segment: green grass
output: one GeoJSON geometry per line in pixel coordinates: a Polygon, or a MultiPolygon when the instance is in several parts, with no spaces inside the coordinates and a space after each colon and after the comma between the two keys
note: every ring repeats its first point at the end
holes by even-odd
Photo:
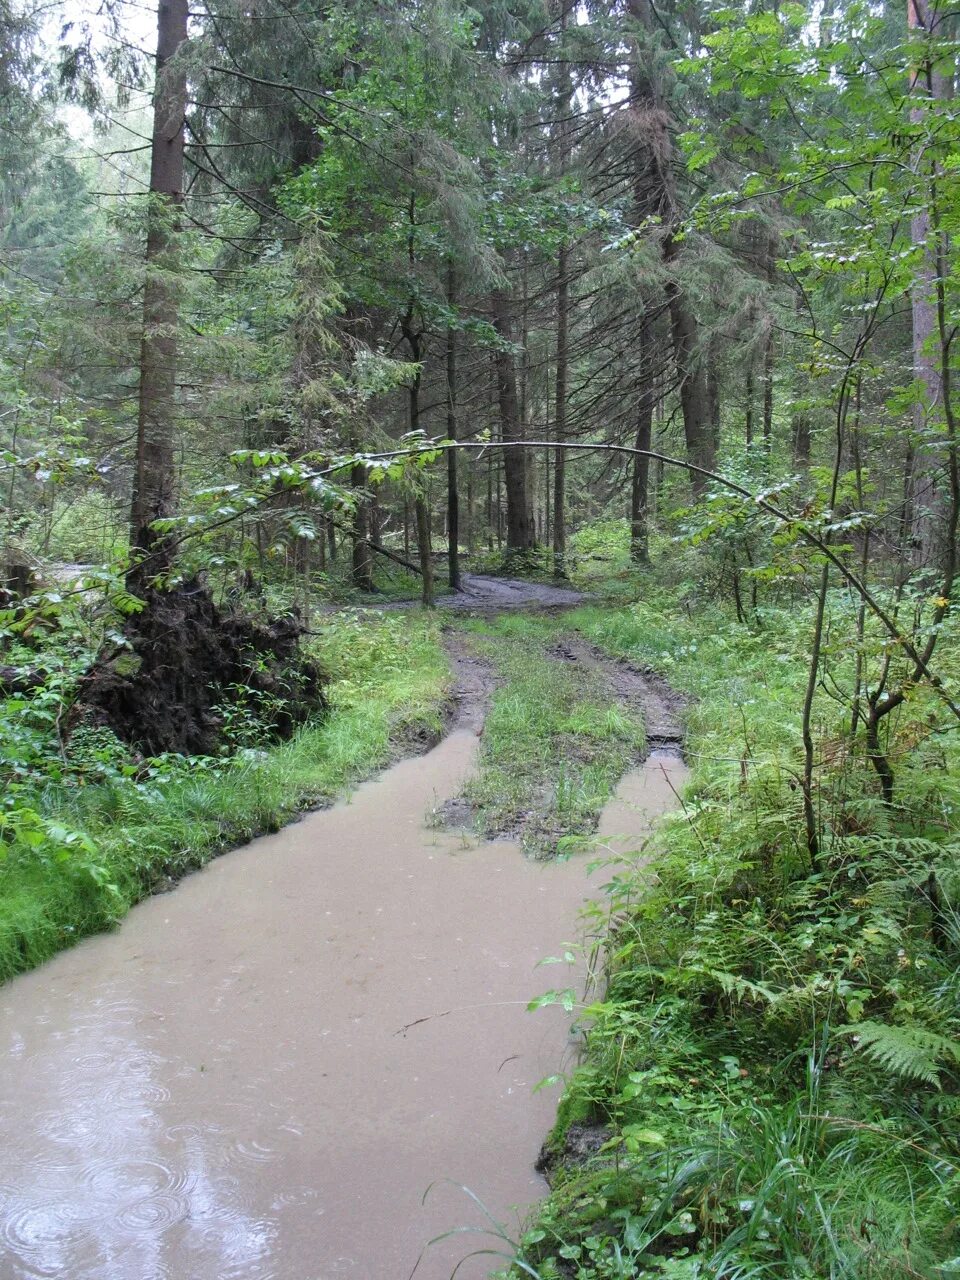
{"type": "Polygon", "coordinates": [[[600,676],[550,658],[544,649],[566,630],[563,619],[508,615],[488,623],[464,624],[472,635],[477,652],[495,666],[503,682],[496,692],[484,731],[477,775],[466,784],[464,795],[475,811],[478,830],[484,835],[520,835],[527,851],[540,857],[555,853],[560,839],[590,833],[621,776],[639,758],[644,742],[643,725],[613,701],[600,676]]]}
{"type": "Polygon", "coordinates": [[[330,714],[320,723],[303,728],[290,741],[226,760],[160,761],[144,781],[123,777],[86,785],[50,784],[31,797],[31,811],[62,830],[57,839],[26,845],[23,838],[8,844],[0,869],[0,981],[35,966],[80,938],[117,923],[130,906],[170,877],[176,878],[226,849],[281,826],[306,806],[328,803],[412,742],[439,735],[449,674],[436,620],[416,612],[403,616],[342,614],[325,621],[312,648],[332,677],[330,714]]]}
{"type": "MultiPolygon", "coordinates": [[[[684,809],[660,827],[654,876],[625,859],[614,864],[595,916],[597,931],[616,921],[606,940],[605,987],[579,1015],[587,1039],[584,1060],[569,1078],[551,1143],[561,1153],[571,1122],[599,1125],[606,1149],[591,1161],[560,1166],[551,1195],[532,1220],[509,1276],[542,1280],[755,1280],[943,1280],[960,1272],[960,846],[955,818],[960,792],[960,743],[920,733],[931,707],[923,695],[891,729],[890,747],[898,763],[898,805],[892,813],[881,806],[877,778],[845,730],[850,712],[822,687],[816,710],[818,808],[823,822],[824,864],[811,872],[804,843],[797,779],[801,752],[799,719],[811,618],[801,610],[765,610],[763,631],[749,630],[709,604],[690,617],[650,578],[628,606],[581,608],[565,620],[609,652],[654,666],[697,699],[688,716],[688,755],[694,770],[684,809]],[[942,895],[941,941],[934,939],[927,883],[933,870],[942,895]]],[[[847,601],[831,600],[830,671],[841,683],[850,677],[847,601]]]]}

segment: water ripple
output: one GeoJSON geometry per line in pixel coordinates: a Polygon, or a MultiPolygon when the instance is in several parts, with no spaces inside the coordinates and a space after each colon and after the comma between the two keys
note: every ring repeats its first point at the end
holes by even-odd
{"type": "Polygon", "coordinates": [[[172,1192],[160,1192],[143,1198],[122,1207],[115,1216],[114,1221],[122,1230],[137,1235],[144,1233],[160,1233],[189,1216],[189,1201],[185,1195],[179,1195],[172,1192]]]}

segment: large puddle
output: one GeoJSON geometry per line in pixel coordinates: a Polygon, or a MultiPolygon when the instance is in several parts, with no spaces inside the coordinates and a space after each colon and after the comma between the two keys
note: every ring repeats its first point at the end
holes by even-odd
{"type": "MultiPolygon", "coordinates": [[[[456,792],[477,748],[474,734],[457,731],[425,757],[400,763],[345,802],[216,861],[172,892],[136,907],[118,933],[91,939],[0,991],[0,1043],[5,1061],[0,1117],[0,1276],[88,1280],[408,1280],[429,1238],[457,1227],[483,1227],[485,1210],[515,1236],[518,1217],[545,1189],[532,1164],[554,1116],[557,1090],[531,1091],[539,1079],[571,1064],[566,1015],[556,1008],[527,1013],[529,998],[572,977],[555,966],[535,972],[536,963],[576,936],[576,914],[588,887],[584,859],[548,865],[530,863],[509,843],[474,846],[424,826],[424,814],[456,792]]],[[[673,807],[683,765],[675,758],[653,758],[626,780],[604,817],[602,833],[642,832],[649,817],[673,807]]],[[[461,1234],[423,1251],[416,1277],[443,1280],[470,1249],[499,1247],[495,1236],[461,1234]]],[[[460,1280],[478,1280],[498,1264],[489,1254],[461,1266],[460,1280]]]]}

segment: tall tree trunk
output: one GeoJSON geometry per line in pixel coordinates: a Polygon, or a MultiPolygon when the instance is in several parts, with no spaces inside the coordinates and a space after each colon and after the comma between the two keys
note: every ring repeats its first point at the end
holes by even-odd
{"type": "Polygon", "coordinates": [[[421,493],[416,498],[415,505],[418,552],[421,571],[422,593],[422,602],[425,607],[432,608],[435,603],[435,596],[431,544],[429,508],[425,495],[421,493]]]}
{"type": "Polygon", "coordinates": [[[764,350],[763,373],[763,405],[762,428],[764,444],[768,451],[772,443],[773,400],[774,338],[772,331],[766,338],[764,350]]]}
{"type": "Polygon", "coordinates": [[[474,550],[474,520],[475,498],[475,468],[473,458],[469,456],[464,460],[467,472],[466,519],[466,548],[468,557],[472,557],[474,550]]]}
{"type": "MultiPolygon", "coordinates": [[[[503,465],[507,510],[507,556],[535,548],[536,542],[528,491],[528,468],[524,455],[526,451],[519,448],[510,448],[503,451],[503,465]]],[[[501,436],[505,443],[523,441],[524,435],[519,407],[515,361],[512,349],[497,349],[496,360],[501,436]]],[[[496,290],[491,297],[495,329],[506,344],[513,345],[515,340],[509,301],[503,290],[496,290]]]]}
{"type": "MultiPolygon", "coordinates": [[[[433,607],[435,599],[430,528],[430,514],[425,489],[426,477],[421,475],[415,501],[415,522],[419,561],[421,570],[422,602],[425,607],[433,607]]],[[[402,330],[408,345],[412,362],[419,366],[422,358],[422,333],[413,326],[415,305],[412,299],[401,323],[402,330]]],[[[421,375],[418,369],[410,384],[408,392],[408,427],[411,434],[420,430],[420,399],[421,375]]]]}
{"type": "MultiPolygon", "coordinates": [[[[569,280],[570,246],[565,238],[559,246],[556,308],[557,318],[555,387],[555,438],[560,446],[556,451],[553,480],[552,541],[554,557],[554,577],[566,579],[566,452],[564,446],[567,430],[569,305],[569,280]]],[[[569,0],[558,0],[560,8],[558,57],[560,65],[557,110],[558,171],[562,179],[569,165],[571,146],[568,117],[572,103],[572,86],[565,45],[569,19],[569,0]]],[[[549,508],[549,491],[544,501],[549,508]]],[[[547,470],[547,485],[549,490],[549,470],[547,470]]]]}
{"type": "Polygon", "coordinates": [[[374,589],[371,552],[369,541],[369,510],[367,498],[364,491],[366,483],[366,469],[358,464],[351,469],[351,483],[356,495],[356,502],[353,521],[352,577],[355,587],[371,593],[374,589]]]}
{"type": "Polygon", "coordinates": [[[187,94],[186,74],[175,58],[187,41],[188,0],[159,0],[149,205],[145,264],[136,463],[131,506],[130,531],[132,547],[153,555],[152,575],[169,567],[173,552],[171,540],[153,529],[153,521],[173,515],[175,500],[174,444],[178,346],[179,286],[175,278],[180,211],[183,202],[184,128],[187,94]]]}
{"type": "MultiPolygon", "coordinates": [[[[639,28],[634,66],[631,77],[631,101],[637,120],[638,141],[634,190],[638,214],[658,217],[664,230],[662,254],[667,276],[665,287],[679,385],[686,451],[690,464],[712,471],[715,457],[706,366],[700,348],[698,319],[681,284],[682,252],[675,233],[679,222],[673,168],[673,147],[669,119],[655,59],[655,22],[650,0],[627,0],[629,12],[639,28]]],[[[696,472],[689,473],[695,499],[705,492],[706,478],[696,472]]]]}
{"type": "Polygon", "coordinates": [[[805,467],[809,464],[811,456],[811,421],[809,412],[804,409],[798,409],[793,414],[791,427],[793,440],[793,454],[795,463],[800,466],[805,467]]]}
{"type": "MultiPolygon", "coordinates": [[[[946,267],[945,235],[936,224],[936,170],[922,154],[918,158],[918,169],[929,178],[926,189],[919,192],[911,225],[911,241],[924,249],[912,292],[913,365],[915,377],[923,394],[915,412],[916,445],[912,448],[909,500],[914,565],[919,568],[936,568],[945,560],[945,534],[949,522],[950,490],[940,450],[936,446],[945,416],[942,355],[938,338],[938,281],[946,267]]],[[[947,64],[931,46],[924,61],[911,75],[911,95],[918,103],[911,111],[911,123],[923,127],[936,104],[953,96],[952,76],[945,73],[947,64]]],[[[912,34],[925,33],[932,44],[936,38],[937,8],[928,0],[907,0],[908,25],[912,34]]]]}
{"type": "Polygon", "coordinates": [[[770,327],[765,340],[763,364],[763,413],[762,424],[764,445],[768,452],[772,446],[774,390],[775,337],[773,306],[773,294],[776,281],[776,269],[778,242],[775,231],[768,229],[765,239],[764,252],[764,262],[766,278],[770,288],[770,327]]]}
{"type": "MultiPolygon", "coordinates": [[[[460,530],[457,449],[449,449],[447,453],[447,510],[448,566],[449,585],[452,590],[461,590],[461,579],[459,557],[459,542],[460,530]]],[[[447,331],[446,365],[447,385],[447,437],[451,440],[456,440],[458,427],[457,412],[457,349],[455,328],[451,325],[447,331]]],[[[447,292],[449,305],[452,310],[456,300],[456,280],[452,260],[448,265],[447,292]]]]}
{"type": "Polygon", "coordinates": [[[556,375],[555,382],[555,414],[554,433],[559,445],[556,451],[553,479],[553,529],[554,577],[563,579],[567,577],[565,562],[566,548],[566,450],[562,447],[566,439],[568,382],[568,326],[569,286],[568,275],[569,249],[565,241],[560,247],[558,258],[556,375]]]}
{"type": "Polygon", "coordinates": [[[748,359],[745,383],[745,442],[748,447],[753,443],[754,378],[753,355],[751,354],[748,359]]]}
{"type": "MultiPolygon", "coordinates": [[[[630,523],[630,555],[634,562],[644,564],[649,562],[648,512],[649,458],[638,453],[632,459],[630,523]]],[[[637,406],[637,426],[635,444],[636,450],[649,451],[651,447],[654,401],[651,352],[652,344],[649,324],[645,321],[641,326],[638,339],[642,383],[637,406]]]]}
{"type": "MultiPolygon", "coordinates": [[[[669,305],[672,337],[679,384],[686,450],[689,463],[707,470],[713,470],[715,458],[705,363],[699,350],[699,328],[697,318],[674,276],[668,282],[666,288],[669,305]]],[[[668,236],[664,249],[664,260],[675,268],[678,264],[679,251],[672,236],[668,236]]],[[[706,478],[696,472],[690,472],[691,486],[695,497],[703,496],[706,486],[706,478]]]]}
{"type": "Polygon", "coordinates": [[[719,369],[720,359],[719,342],[713,335],[708,343],[707,364],[707,389],[711,435],[714,452],[719,449],[721,432],[721,406],[719,369]]]}

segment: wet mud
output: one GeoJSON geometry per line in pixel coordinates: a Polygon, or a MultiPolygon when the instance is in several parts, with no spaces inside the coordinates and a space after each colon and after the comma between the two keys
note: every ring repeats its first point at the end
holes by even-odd
{"type": "Polygon", "coordinates": [[[568,609],[583,603],[588,597],[583,593],[574,589],[525,579],[514,579],[482,575],[463,575],[461,592],[444,598],[439,602],[444,609],[479,612],[499,612],[517,609],[537,609],[541,610],[568,609]]]}

